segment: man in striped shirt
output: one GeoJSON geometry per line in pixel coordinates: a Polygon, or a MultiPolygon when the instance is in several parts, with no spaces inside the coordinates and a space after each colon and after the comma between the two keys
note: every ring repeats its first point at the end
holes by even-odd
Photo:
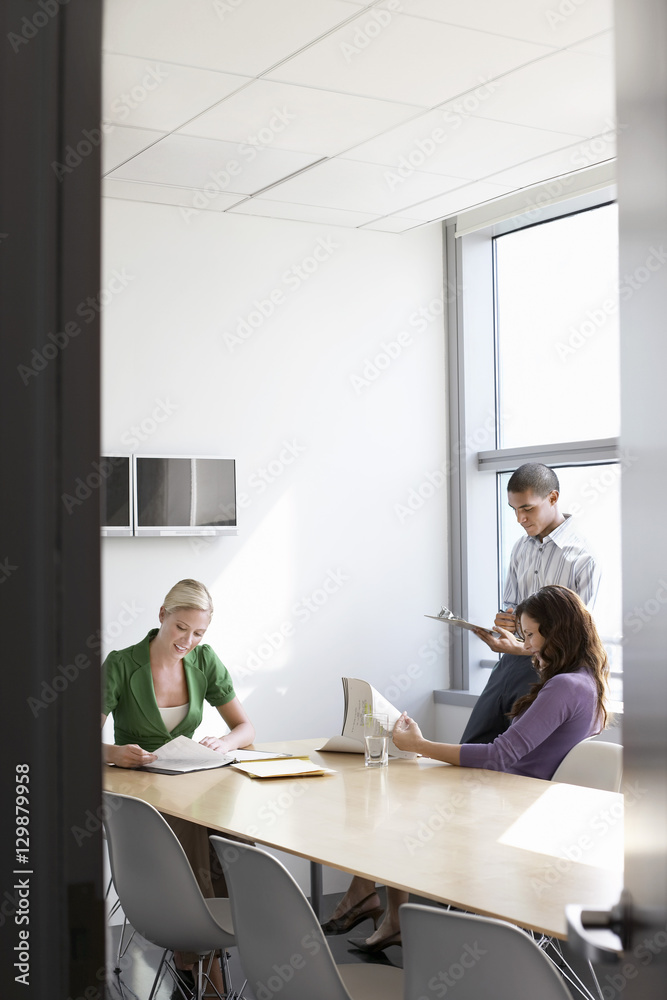
{"type": "MultiPolygon", "coordinates": [[[[494,624],[513,632],[516,625],[513,609],[522,601],[546,585],[563,585],[575,591],[591,611],[597,595],[600,577],[599,569],[585,541],[578,535],[572,516],[561,513],[558,505],[560,488],[558,479],[553,470],[539,463],[527,463],[516,470],[508,482],[508,501],[526,534],[513,547],[503,595],[505,610],[497,614],[494,624]]],[[[525,694],[538,679],[529,655],[524,654],[523,645],[515,636],[496,638],[485,632],[475,632],[493,651],[502,654],[474,708],[461,738],[461,743],[489,743],[507,729],[510,721],[508,715],[515,700],[525,694]]]]}

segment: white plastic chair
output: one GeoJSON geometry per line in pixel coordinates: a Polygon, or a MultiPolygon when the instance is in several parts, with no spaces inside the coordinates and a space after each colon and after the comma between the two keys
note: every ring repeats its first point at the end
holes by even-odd
{"type": "Polygon", "coordinates": [[[176,975],[166,960],[169,951],[195,952],[199,956],[196,970],[197,1000],[201,1000],[204,981],[208,979],[202,967],[206,955],[220,949],[223,957],[223,975],[226,996],[230,987],[226,958],[226,948],[235,944],[229,899],[204,899],[186,855],[174,832],[156,809],[148,803],[130,796],[104,792],[104,818],[113,882],[127,920],[136,931],[149,941],[165,950],[159,965],[149,1000],[154,996],[165,965],[176,982],[176,975]]]}
{"type": "Polygon", "coordinates": [[[600,740],[592,737],[575,745],[565,757],[553,775],[551,780],[615,792],[620,792],[623,768],[623,747],[618,744],[600,740]]]}
{"type": "Polygon", "coordinates": [[[285,1000],[403,1000],[403,975],[399,968],[376,964],[336,965],[318,921],[307,899],[289,872],[275,857],[258,848],[211,835],[211,841],[223,868],[230,894],[235,933],[242,965],[256,997],[278,996],[285,1000]]]}
{"type": "Polygon", "coordinates": [[[534,997],[540,1000],[572,1000],[571,995],[559,974],[545,955],[525,932],[510,924],[490,918],[414,904],[404,904],[399,911],[403,949],[404,983],[404,1000],[422,1000],[427,997],[451,996],[457,1000],[513,1000],[523,997],[534,997]]]}
{"type": "MultiPolygon", "coordinates": [[[[551,780],[607,791],[620,792],[623,769],[623,747],[619,744],[601,740],[591,737],[575,745],[565,757],[555,772],[551,780]]],[[[603,993],[592,962],[587,960],[588,967],[595,987],[595,994],[589,989],[565,958],[560,941],[543,934],[535,938],[537,944],[551,961],[555,962],[561,973],[576,990],[588,1000],[599,1000],[603,993]]]]}

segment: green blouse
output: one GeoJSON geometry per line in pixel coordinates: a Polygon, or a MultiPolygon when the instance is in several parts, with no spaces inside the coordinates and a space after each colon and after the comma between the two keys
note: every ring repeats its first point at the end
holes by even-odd
{"type": "Polygon", "coordinates": [[[159,630],[154,629],[140,642],[123,650],[110,652],[104,663],[104,714],[113,713],[115,745],[137,744],[147,751],[152,752],[169,741],[181,735],[191,738],[202,720],[204,699],[215,707],[229,703],[235,696],[232,680],[227,670],[209,645],[199,645],[186,655],[183,660],[189,696],[189,709],[185,718],[170,732],[166,728],[157,705],[150,666],[149,644],[159,630]]]}

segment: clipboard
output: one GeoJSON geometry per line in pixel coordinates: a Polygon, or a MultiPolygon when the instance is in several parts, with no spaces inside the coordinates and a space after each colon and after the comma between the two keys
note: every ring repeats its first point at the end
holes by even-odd
{"type": "Polygon", "coordinates": [[[466,620],[455,615],[446,607],[442,607],[438,615],[424,615],[426,617],[444,622],[447,624],[472,631],[482,631],[491,636],[500,638],[500,633],[481,626],[476,625],[466,620]]]}

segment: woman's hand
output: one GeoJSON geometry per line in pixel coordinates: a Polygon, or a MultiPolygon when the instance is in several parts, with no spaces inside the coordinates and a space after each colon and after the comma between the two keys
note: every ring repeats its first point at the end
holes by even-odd
{"type": "Polygon", "coordinates": [[[392,739],[396,747],[402,750],[420,753],[424,740],[420,729],[417,723],[403,712],[396,722],[392,734],[392,739]]]}
{"type": "Polygon", "coordinates": [[[200,744],[223,754],[228,753],[236,747],[230,746],[230,742],[224,737],[207,736],[200,740],[200,744]]]}
{"type": "Polygon", "coordinates": [[[474,629],[474,634],[479,638],[491,649],[495,652],[503,654],[522,655],[526,655],[523,643],[518,641],[514,634],[495,623],[494,628],[500,634],[500,638],[484,630],[478,629],[474,629]]]}
{"type": "Polygon", "coordinates": [[[119,767],[128,768],[137,768],[155,761],[157,757],[156,753],[147,752],[137,745],[132,744],[123,746],[109,745],[105,745],[105,758],[107,763],[112,763],[119,767]]]}

